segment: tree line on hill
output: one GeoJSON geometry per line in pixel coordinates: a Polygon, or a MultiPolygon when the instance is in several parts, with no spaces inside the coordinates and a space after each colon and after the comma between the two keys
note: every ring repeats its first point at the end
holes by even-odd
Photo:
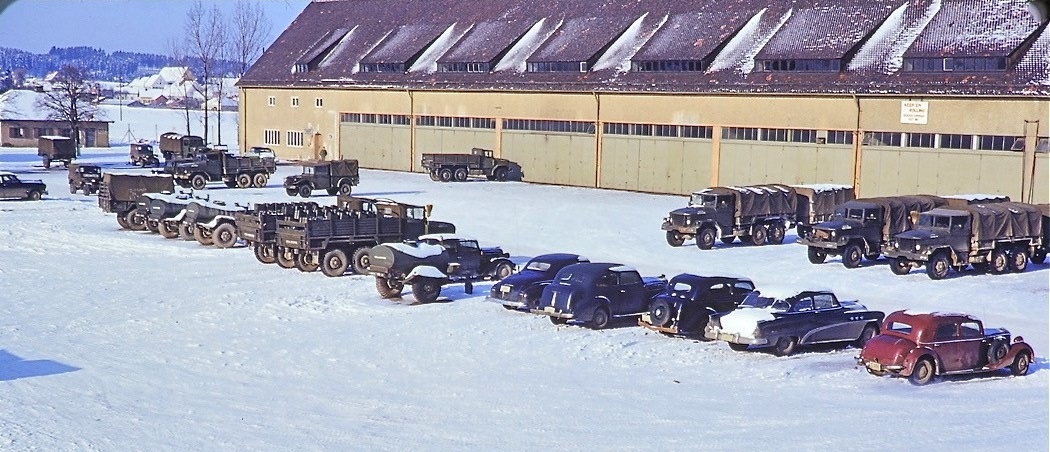
{"type": "MultiPolygon", "coordinates": [[[[65,65],[72,65],[82,69],[88,79],[103,81],[129,81],[135,78],[155,74],[160,68],[176,65],[176,59],[172,56],[134,52],[116,51],[108,53],[104,50],[90,47],[52,47],[47,54],[37,54],[17,49],[0,47],[0,72],[9,72],[14,85],[20,85],[28,77],[42,78],[51,73],[58,71],[65,65]]],[[[228,60],[219,60],[215,62],[219,72],[230,73],[236,72],[240,63],[228,60]]],[[[184,60],[193,72],[198,72],[205,65],[192,57],[184,60]]]]}

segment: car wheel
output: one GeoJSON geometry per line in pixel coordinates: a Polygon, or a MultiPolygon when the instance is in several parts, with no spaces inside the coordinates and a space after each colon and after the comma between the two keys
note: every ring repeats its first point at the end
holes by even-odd
{"type": "Polygon", "coordinates": [[[859,349],[864,347],[864,345],[876,335],[878,334],[878,328],[874,325],[868,324],[870,325],[865,326],[860,335],[852,344],[854,347],[859,349]]]}
{"type": "Polygon", "coordinates": [[[201,174],[197,174],[192,177],[190,181],[190,186],[195,190],[201,190],[206,187],[207,181],[205,177],[201,174]]]}
{"type": "Polygon", "coordinates": [[[659,327],[664,327],[669,326],[674,316],[674,312],[672,304],[666,299],[661,298],[654,301],[651,305],[649,311],[651,324],[659,327]]]}
{"type": "Polygon", "coordinates": [[[992,342],[987,351],[987,359],[989,364],[991,364],[999,361],[1005,357],[1008,351],[1008,346],[1004,340],[1000,339],[992,342]]]}
{"type": "Polygon", "coordinates": [[[767,231],[765,225],[757,225],[753,227],[751,238],[751,244],[757,246],[764,245],[766,241],[767,231]]]}
{"type": "Polygon", "coordinates": [[[422,281],[413,283],[411,285],[414,298],[420,303],[432,303],[438,300],[442,285],[435,280],[426,278],[422,281]]]}
{"type": "Polygon", "coordinates": [[[252,183],[252,179],[251,175],[246,173],[242,173],[237,175],[236,180],[236,188],[247,188],[251,187],[252,183]]]}
{"type": "Polygon", "coordinates": [[[548,317],[553,325],[563,325],[567,323],[567,319],[553,316],[548,317]]]}
{"type": "Polygon", "coordinates": [[[910,262],[907,258],[903,257],[897,257],[890,262],[890,268],[893,273],[897,275],[906,275],[910,272],[912,267],[910,262]]]}
{"type": "Polygon", "coordinates": [[[375,283],[378,294],[385,299],[395,298],[401,295],[404,285],[403,283],[389,278],[375,276],[375,283]]]}
{"type": "Polygon", "coordinates": [[[200,244],[206,246],[210,246],[214,244],[213,236],[210,231],[207,231],[203,228],[199,227],[195,227],[193,230],[194,239],[200,244]]]}
{"type": "Polygon", "coordinates": [[[1015,376],[1022,376],[1027,374],[1030,366],[1031,359],[1027,352],[1019,352],[1010,367],[1011,374],[1015,376]]]}
{"type": "MultiPolygon", "coordinates": [[[[1026,269],[1028,260],[1027,249],[1026,247],[1017,247],[1009,254],[1009,270],[1013,272],[1020,273],[1026,269]]],[[[1044,240],[1050,240],[1050,238],[1048,238],[1044,240]]]]}
{"type": "Polygon", "coordinates": [[[683,245],[685,239],[681,234],[676,231],[666,231],[665,237],[668,244],[673,247],[679,247],[683,245]]]}
{"type": "Polygon", "coordinates": [[[767,238],[767,242],[771,244],[782,244],[784,241],[786,233],[784,225],[780,223],[774,223],[769,226],[768,231],[767,238]]]}
{"type": "Polygon", "coordinates": [[[229,223],[223,223],[216,227],[212,233],[213,242],[216,247],[222,249],[232,248],[236,243],[237,238],[235,226],[229,223]]]}
{"type": "Polygon", "coordinates": [[[856,268],[860,266],[863,254],[860,246],[855,243],[847,245],[842,256],[842,264],[847,268],[856,268]]]}
{"type": "Polygon", "coordinates": [[[456,169],[454,174],[454,178],[457,182],[461,182],[466,181],[468,176],[468,172],[466,168],[461,167],[456,169]]]}
{"type": "Polygon", "coordinates": [[[994,274],[1001,274],[1007,272],[1009,265],[1009,259],[1005,250],[1001,248],[997,248],[992,251],[989,270],[994,274]]]}
{"type": "Polygon", "coordinates": [[[950,268],[948,257],[944,252],[937,252],[930,257],[926,264],[926,272],[929,278],[933,280],[939,280],[946,277],[950,268]]]}
{"type": "Polygon", "coordinates": [[[256,188],[263,188],[267,185],[269,176],[265,173],[256,173],[253,177],[252,185],[256,188]]]}
{"type": "Polygon", "coordinates": [[[596,308],[588,325],[590,328],[598,330],[606,328],[608,326],[610,319],[610,314],[607,308],[603,307],[596,308]]]}
{"type": "Polygon", "coordinates": [[[909,379],[910,382],[915,385],[924,385],[930,383],[933,379],[935,375],[935,368],[931,358],[921,358],[915,365],[909,379]]]}
{"type": "Polygon", "coordinates": [[[304,198],[309,198],[312,193],[312,186],[308,183],[299,186],[297,190],[298,195],[304,198]]]}
{"type": "Polygon", "coordinates": [[[513,273],[514,269],[513,265],[508,262],[500,262],[493,271],[493,275],[496,280],[501,280],[509,276],[513,273]]]}
{"type": "Polygon", "coordinates": [[[439,177],[442,182],[450,182],[453,178],[453,174],[451,169],[447,168],[443,168],[439,170],[439,177]]]}
{"type": "Polygon", "coordinates": [[[808,247],[807,254],[809,262],[813,264],[821,264],[825,262],[827,256],[826,252],[819,248],[813,247],[808,247]]]}
{"type": "Polygon", "coordinates": [[[370,261],[370,247],[366,246],[362,246],[354,250],[351,257],[351,267],[355,274],[367,274],[369,269],[370,261]]]}
{"type": "Polygon", "coordinates": [[[696,237],[696,244],[698,248],[705,250],[711,249],[713,246],[715,240],[716,234],[714,229],[709,227],[705,227],[699,231],[696,237]]]}
{"type": "Polygon", "coordinates": [[[780,337],[776,343],[773,350],[776,356],[788,356],[797,351],[798,345],[798,339],[794,337],[780,337]]]}
{"type": "Polygon", "coordinates": [[[728,344],[730,349],[734,351],[744,351],[748,349],[749,348],[749,344],[743,344],[739,343],[729,342],[728,344]]]}
{"type": "Polygon", "coordinates": [[[31,201],[37,201],[41,199],[42,195],[40,191],[34,190],[32,190],[27,193],[27,199],[31,201]]]}
{"type": "Polygon", "coordinates": [[[324,254],[321,261],[321,270],[324,275],[331,277],[338,277],[343,275],[346,271],[349,265],[346,253],[339,249],[332,249],[324,254]]]}
{"type": "Polygon", "coordinates": [[[266,264],[272,264],[276,262],[275,254],[272,245],[257,244],[253,248],[254,255],[257,260],[261,263],[266,264]]]}

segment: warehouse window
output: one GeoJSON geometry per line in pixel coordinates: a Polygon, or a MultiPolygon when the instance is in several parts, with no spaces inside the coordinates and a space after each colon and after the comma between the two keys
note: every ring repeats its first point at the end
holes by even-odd
{"type": "Polygon", "coordinates": [[[947,149],[973,149],[973,135],[949,134],[941,134],[940,136],[939,147],[947,149]]]}
{"type": "Polygon", "coordinates": [[[674,125],[653,125],[653,135],[663,137],[679,137],[679,127],[674,125]]]}
{"type": "Polygon", "coordinates": [[[1014,143],[1020,140],[1023,144],[1023,138],[1014,136],[1005,136],[979,135],[977,142],[977,149],[982,150],[1010,150],[1014,147],[1014,143]]]}
{"type": "Polygon", "coordinates": [[[449,62],[445,63],[439,63],[436,69],[440,72],[455,72],[478,73],[485,73],[490,71],[490,64],[483,62],[449,62]]]}
{"type": "Polygon", "coordinates": [[[713,135],[713,127],[709,126],[688,126],[684,125],[680,127],[680,136],[683,138],[711,139],[713,135]]]}
{"type": "Polygon", "coordinates": [[[530,120],[520,119],[505,119],[502,126],[506,130],[530,131],[593,134],[597,131],[593,122],[576,121],[530,120]]]}
{"type": "Polygon", "coordinates": [[[788,129],[774,129],[764,128],[760,130],[760,139],[763,141],[767,141],[788,142],[788,129]]]}
{"type": "Polygon", "coordinates": [[[399,72],[405,72],[405,63],[367,63],[360,65],[361,72],[384,72],[388,73],[399,72]]]}
{"type": "Polygon", "coordinates": [[[24,133],[25,135],[24,129],[20,127],[15,127],[10,129],[10,134],[11,138],[24,138],[24,133]]]}
{"type": "Polygon", "coordinates": [[[315,107],[319,108],[323,107],[323,98],[315,98],[315,107]]]}
{"type": "Polygon", "coordinates": [[[702,61],[698,60],[658,60],[654,61],[632,61],[632,65],[631,70],[635,72],[695,72],[704,71],[706,68],[702,61]]]}
{"type": "Polygon", "coordinates": [[[296,97],[291,97],[290,101],[291,107],[298,107],[299,105],[299,97],[295,96],[296,97]]]}
{"type": "Polygon", "coordinates": [[[266,145],[270,145],[275,146],[280,145],[280,134],[278,130],[266,129],[268,130],[264,130],[264,136],[263,143],[266,145]]]}
{"type": "Polygon", "coordinates": [[[831,144],[853,144],[853,131],[843,131],[829,130],[826,143],[831,144]]]}
{"type": "Polygon", "coordinates": [[[936,135],[931,133],[908,133],[907,146],[910,147],[933,148],[935,144],[935,139],[936,135]]]}
{"type": "Polygon", "coordinates": [[[291,147],[302,147],[304,142],[304,133],[301,131],[287,131],[287,145],[291,147]]]}
{"type": "Polygon", "coordinates": [[[272,106],[270,107],[276,106],[277,103],[276,96],[268,96],[267,103],[268,101],[268,106],[272,106]]]}
{"type": "Polygon", "coordinates": [[[841,61],[836,59],[790,59],[786,60],[762,60],[755,63],[759,70],[768,72],[779,71],[802,72],[826,72],[839,71],[841,67],[841,61]]]}
{"type": "Polygon", "coordinates": [[[722,138],[729,140],[759,140],[759,128],[733,127],[726,127],[722,129],[722,138]]]}
{"type": "Polygon", "coordinates": [[[898,132],[865,132],[862,144],[874,146],[892,146],[899,147],[902,143],[902,134],[898,132]]]}
{"type": "Polygon", "coordinates": [[[804,129],[790,129],[791,137],[791,141],[801,143],[817,143],[817,136],[816,130],[804,129]]]}
{"type": "Polygon", "coordinates": [[[533,62],[527,63],[526,72],[587,72],[588,68],[587,62],[571,61],[560,61],[558,62],[533,62]]]}

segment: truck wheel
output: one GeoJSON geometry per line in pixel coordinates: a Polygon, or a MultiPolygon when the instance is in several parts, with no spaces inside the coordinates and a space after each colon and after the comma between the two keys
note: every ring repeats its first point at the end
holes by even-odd
{"type": "Polygon", "coordinates": [[[430,171],[429,174],[430,179],[433,181],[440,181],[440,177],[437,171],[430,171]]]}
{"type": "Polygon", "coordinates": [[[252,179],[252,185],[256,188],[263,188],[267,185],[269,176],[265,173],[256,173],[252,179]]]}
{"type": "Polygon", "coordinates": [[[195,190],[201,190],[205,188],[207,183],[207,179],[201,174],[195,174],[190,180],[190,186],[195,190]]]}
{"type": "Polygon", "coordinates": [[[197,228],[194,224],[186,222],[181,222],[178,227],[179,227],[179,236],[182,240],[186,241],[190,241],[194,240],[194,235],[193,231],[197,228]]]}
{"type": "Polygon", "coordinates": [[[256,259],[261,263],[266,264],[272,264],[276,262],[274,250],[272,245],[256,244],[253,249],[254,254],[256,259]]]}
{"type": "Polygon", "coordinates": [[[367,274],[369,269],[370,257],[370,247],[366,246],[362,246],[354,250],[351,257],[351,266],[354,272],[358,274],[367,274]]]}
{"type": "Polygon", "coordinates": [[[404,285],[402,282],[388,278],[377,276],[375,278],[375,283],[378,294],[385,299],[395,298],[401,295],[404,285]]]}
{"type": "Polygon", "coordinates": [[[224,180],[224,185],[229,188],[238,188],[238,181],[234,180],[224,180]]]}
{"type": "Polygon", "coordinates": [[[453,176],[452,170],[448,168],[443,168],[439,170],[439,177],[442,182],[449,182],[452,180],[453,176]]]}
{"type": "Polygon", "coordinates": [[[350,182],[344,180],[338,187],[338,194],[340,195],[347,196],[351,195],[352,191],[352,186],[350,182]]]}
{"type": "Polygon", "coordinates": [[[724,244],[729,245],[734,243],[737,237],[733,236],[725,236],[718,239],[724,244]]]}
{"type": "Polygon", "coordinates": [[[293,186],[294,187],[286,187],[285,190],[287,195],[292,197],[297,196],[298,192],[297,188],[293,186]]]}
{"type": "Polygon", "coordinates": [[[775,223],[770,225],[768,229],[767,242],[771,244],[776,244],[778,245],[783,243],[785,238],[786,231],[784,225],[780,223],[775,223]]]}
{"type": "Polygon", "coordinates": [[[809,262],[813,264],[821,264],[825,262],[827,255],[827,253],[821,249],[816,247],[808,247],[807,253],[809,262]]]}
{"type": "Polygon", "coordinates": [[[610,314],[607,308],[600,306],[593,312],[591,320],[587,323],[589,327],[597,330],[606,328],[608,326],[610,319],[610,314]]]}
{"type": "Polygon", "coordinates": [[[946,277],[950,268],[950,263],[947,256],[944,252],[937,252],[930,257],[926,264],[926,272],[930,279],[939,280],[946,277]]]}
{"type": "Polygon", "coordinates": [[[235,226],[229,223],[223,223],[216,227],[212,233],[213,242],[216,247],[222,249],[232,248],[236,243],[237,238],[235,226]]]}
{"type": "Polygon", "coordinates": [[[291,269],[296,267],[296,256],[284,250],[276,249],[275,252],[275,260],[279,267],[286,269],[291,269]]]}
{"type": "MultiPolygon", "coordinates": [[[[1047,255],[1047,251],[1043,249],[1038,249],[1032,253],[1031,257],[1031,261],[1036,264],[1040,264],[1044,263],[1047,255]]],[[[1050,239],[1044,238],[1044,240],[1050,240],[1050,239]]]]}
{"type": "Polygon", "coordinates": [[[159,233],[159,222],[147,218],[146,223],[146,228],[149,232],[154,233],[159,233]]]}
{"type": "Polygon", "coordinates": [[[200,227],[195,227],[193,230],[193,235],[195,240],[200,244],[206,246],[211,246],[214,242],[212,233],[200,227]]]}
{"type": "Polygon", "coordinates": [[[179,236],[178,224],[174,223],[170,221],[161,221],[159,225],[158,230],[161,236],[167,239],[173,239],[179,236]]]}
{"type": "Polygon", "coordinates": [[[117,222],[121,229],[130,230],[131,228],[129,224],[127,222],[124,214],[118,213],[116,217],[117,222]]]}
{"type": "Polygon", "coordinates": [[[897,257],[890,262],[890,268],[892,272],[896,275],[906,275],[910,272],[912,267],[910,262],[907,258],[903,257],[897,257]]]}
{"type": "Polygon", "coordinates": [[[345,252],[339,249],[334,249],[325,253],[322,259],[321,266],[322,273],[330,277],[338,277],[343,275],[346,271],[349,265],[349,263],[345,252]]]}
{"type": "Polygon", "coordinates": [[[298,187],[298,193],[301,197],[305,198],[309,198],[312,193],[312,188],[311,184],[303,184],[298,187]]]}
{"type": "Polygon", "coordinates": [[[1026,269],[1028,260],[1027,249],[1026,247],[1017,247],[1009,254],[1009,270],[1013,272],[1020,273],[1026,269]]]}
{"type": "Polygon", "coordinates": [[[302,272],[307,273],[313,272],[318,270],[320,266],[314,254],[307,252],[296,254],[295,261],[295,268],[302,272]]]}
{"type": "Polygon", "coordinates": [[[498,167],[493,174],[494,180],[502,182],[507,180],[507,176],[508,172],[506,168],[502,167],[498,167]]]}
{"type": "Polygon", "coordinates": [[[1004,249],[1000,248],[995,248],[991,254],[990,265],[989,269],[992,274],[1001,274],[1007,272],[1009,265],[1009,259],[1004,249]]]}
{"type": "Polygon", "coordinates": [[[860,245],[851,242],[845,249],[842,256],[842,264],[847,268],[856,268],[860,266],[863,254],[860,245]]]}
{"type": "Polygon", "coordinates": [[[757,246],[765,245],[767,233],[766,226],[762,225],[757,225],[753,227],[751,238],[751,244],[757,246]]]}
{"type": "Polygon", "coordinates": [[[461,182],[466,181],[468,176],[468,172],[466,168],[460,167],[454,171],[454,177],[456,181],[461,182]]]}
{"type": "Polygon", "coordinates": [[[440,294],[441,285],[438,281],[424,277],[422,281],[411,283],[414,298],[420,303],[431,303],[436,302],[440,294]]]}
{"type": "Polygon", "coordinates": [[[714,229],[709,227],[703,227],[699,232],[696,237],[696,244],[698,248],[706,250],[712,248],[714,243],[716,234],[714,229]]]}
{"type": "Polygon", "coordinates": [[[135,231],[142,231],[147,229],[147,224],[146,217],[138,213],[137,209],[132,209],[125,213],[125,222],[129,225],[129,229],[135,231]]]}
{"type": "Polygon", "coordinates": [[[247,188],[251,187],[252,183],[252,175],[245,173],[241,173],[236,176],[236,184],[237,188],[247,188]]]}
{"type": "Polygon", "coordinates": [[[683,245],[685,239],[681,234],[676,231],[666,231],[666,241],[670,246],[675,247],[679,247],[683,245]]]}

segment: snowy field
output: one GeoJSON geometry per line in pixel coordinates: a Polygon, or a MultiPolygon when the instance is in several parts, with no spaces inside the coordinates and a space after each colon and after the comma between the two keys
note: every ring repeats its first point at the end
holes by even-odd
{"type": "MultiPolygon", "coordinates": [[[[409,293],[399,302],[380,299],[369,276],[328,277],[259,264],[245,247],[224,250],[118,228],[114,216],[101,212],[94,197],[69,195],[63,169],[43,170],[33,149],[0,149],[0,169],[47,182],[50,194],[41,202],[0,201],[0,450],[93,451],[164,450],[848,450],[1048,450],[1049,337],[1048,265],[1031,265],[1022,275],[957,275],[931,282],[921,270],[895,277],[884,262],[847,271],[835,257],[823,265],[809,265],[803,246],[722,246],[710,251],[668,247],[658,226],[667,212],[687,202],[681,197],[515,183],[434,183],[424,175],[364,170],[355,194],[434,206],[433,219],[455,223],[460,233],[505,248],[519,264],[542,252],[577,252],[594,260],[628,263],[647,275],[731,273],[750,277],[759,285],[808,282],[887,313],[899,309],[963,311],[1024,336],[1038,354],[1029,376],[956,377],[918,388],[901,379],[875,378],[853,364],[858,349],[820,348],[782,359],[764,352],[733,352],[724,344],[663,337],[624,321],[604,331],[551,324],[546,318],[511,312],[483,298],[491,284],[478,284],[474,295],[465,295],[461,286],[444,288],[440,302],[418,306],[409,293]]],[[[299,169],[285,165],[264,189],[236,190],[214,185],[206,191],[212,198],[243,203],[288,200],[278,182],[299,169]]],[[[127,148],[87,149],[81,161],[103,163],[109,171],[127,171],[127,148]]],[[[137,136],[153,137],[152,119],[140,119],[137,136]]]]}

